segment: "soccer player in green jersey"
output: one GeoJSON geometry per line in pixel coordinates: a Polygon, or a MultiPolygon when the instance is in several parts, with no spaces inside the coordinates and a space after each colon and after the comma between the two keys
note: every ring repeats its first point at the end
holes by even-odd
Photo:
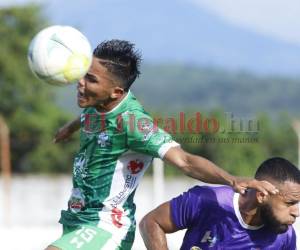
{"type": "Polygon", "coordinates": [[[206,159],[186,152],[174,141],[170,135],[161,129],[157,128],[149,115],[131,92],[130,87],[135,80],[139,76],[140,54],[134,49],[134,45],[126,41],[112,40],[100,43],[95,50],[92,64],[87,74],[78,82],[78,105],[84,110],[79,118],[67,124],[58,131],[55,138],[56,143],[66,139],[74,132],[80,128],[80,148],[74,160],[73,171],[73,187],[66,211],[62,210],[60,222],[63,226],[63,235],[45,250],[76,250],[98,250],[131,249],[134,239],[136,223],[134,218],[135,206],[133,199],[137,187],[144,173],[151,163],[153,157],[159,157],[177,167],[187,175],[205,182],[229,185],[242,194],[248,188],[255,188],[266,193],[277,193],[275,187],[269,183],[248,179],[240,179],[229,174],[206,159]]]}

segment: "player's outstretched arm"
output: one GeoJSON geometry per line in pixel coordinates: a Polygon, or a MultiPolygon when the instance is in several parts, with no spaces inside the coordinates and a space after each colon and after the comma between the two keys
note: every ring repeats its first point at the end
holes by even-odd
{"type": "Polygon", "coordinates": [[[253,188],[262,192],[266,194],[270,193],[274,194],[279,193],[275,186],[270,183],[266,181],[259,181],[254,179],[237,177],[231,175],[227,172],[220,168],[210,161],[202,157],[188,153],[179,147],[173,147],[167,151],[163,159],[182,170],[185,174],[189,176],[204,182],[215,184],[219,184],[228,185],[232,187],[236,191],[243,194],[247,188],[253,188]]]}
{"type": "Polygon", "coordinates": [[[75,131],[77,131],[80,127],[80,116],[74,120],[67,123],[62,127],[58,130],[54,137],[53,141],[54,143],[58,143],[62,141],[64,141],[70,138],[75,131]]]}
{"type": "Polygon", "coordinates": [[[145,246],[149,250],[168,250],[167,242],[165,234],[168,233],[172,233],[178,231],[176,227],[171,218],[170,203],[166,202],[150,212],[142,219],[139,225],[141,235],[144,241],[145,246]]]}

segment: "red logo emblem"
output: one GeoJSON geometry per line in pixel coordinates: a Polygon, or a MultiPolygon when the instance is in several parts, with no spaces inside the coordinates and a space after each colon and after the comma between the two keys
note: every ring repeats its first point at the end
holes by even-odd
{"type": "Polygon", "coordinates": [[[130,161],[127,167],[128,169],[129,170],[130,170],[132,174],[136,174],[140,172],[143,168],[144,167],[144,163],[138,160],[134,160],[136,161],[130,161]]]}
{"type": "Polygon", "coordinates": [[[118,228],[121,228],[123,225],[121,221],[122,216],[123,212],[122,210],[121,212],[121,210],[117,208],[113,208],[111,216],[113,224],[118,228]]]}

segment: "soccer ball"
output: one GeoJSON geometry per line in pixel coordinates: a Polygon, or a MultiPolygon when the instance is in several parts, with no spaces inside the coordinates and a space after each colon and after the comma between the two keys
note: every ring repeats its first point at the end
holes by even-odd
{"type": "Polygon", "coordinates": [[[76,82],[84,76],[90,67],[92,60],[92,50],[89,42],[85,36],[75,28],[68,26],[51,26],[40,31],[33,39],[30,44],[28,52],[28,60],[30,68],[37,77],[50,84],[57,85],[65,85],[76,82]]]}

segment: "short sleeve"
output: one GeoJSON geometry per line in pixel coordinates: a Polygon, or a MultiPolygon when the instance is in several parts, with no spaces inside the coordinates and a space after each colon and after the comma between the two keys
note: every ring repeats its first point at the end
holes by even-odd
{"type": "Polygon", "coordinates": [[[174,223],[178,229],[190,228],[195,222],[201,223],[201,219],[200,212],[201,212],[202,216],[206,206],[206,203],[201,194],[201,188],[197,186],[189,190],[178,197],[174,198],[170,201],[171,215],[172,219],[174,223]]]}
{"type": "Polygon", "coordinates": [[[141,111],[137,111],[135,112],[127,112],[122,115],[123,121],[124,126],[126,126],[127,136],[127,142],[129,149],[138,152],[150,155],[154,157],[158,157],[163,158],[165,154],[170,148],[175,147],[180,145],[172,139],[172,136],[160,128],[154,123],[152,118],[148,114],[141,111]]]}

